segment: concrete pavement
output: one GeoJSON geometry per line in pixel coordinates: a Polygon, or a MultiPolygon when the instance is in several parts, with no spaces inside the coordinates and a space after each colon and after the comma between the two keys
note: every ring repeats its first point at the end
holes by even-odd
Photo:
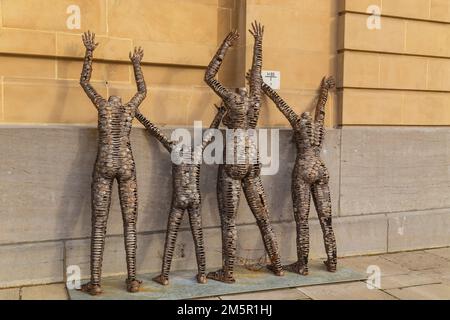
{"type": "MultiPolygon", "coordinates": [[[[340,259],[340,265],[365,273],[369,271],[368,275],[371,279],[367,282],[359,281],[346,283],[322,285],[306,287],[290,288],[279,290],[212,297],[205,299],[226,300],[274,300],[278,299],[287,300],[319,300],[336,299],[351,300],[355,299],[374,300],[437,299],[450,299],[450,247],[444,248],[368,256],[354,257],[340,259]],[[381,277],[379,282],[372,270],[381,271],[381,277]]],[[[0,300],[67,300],[68,296],[63,283],[47,285],[0,289],[0,300]]]]}

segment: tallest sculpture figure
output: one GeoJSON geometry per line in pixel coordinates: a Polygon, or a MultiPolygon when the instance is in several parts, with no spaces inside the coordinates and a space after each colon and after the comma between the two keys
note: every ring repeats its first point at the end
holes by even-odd
{"type": "Polygon", "coordinates": [[[250,31],[255,40],[254,45],[253,61],[249,76],[249,91],[245,88],[241,88],[234,92],[226,88],[215,78],[228,50],[240,36],[236,31],[229,33],[209,65],[205,75],[205,81],[223,101],[226,109],[226,113],[223,119],[224,125],[231,131],[233,139],[227,141],[224,154],[232,155],[232,160],[227,156],[224,163],[219,166],[218,181],[218,201],[221,221],[222,239],[223,269],[208,274],[208,278],[232,284],[235,280],[233,272],[237,247],[236,217],[239,204],[240,195],[242,187],[249,206],[256,220],[263,239],[265,248],[271,260],[270,270],[280,277],[283,273],[277,242],[274,232],[269,220],[269,215],[266,197],[260,176],[261,166],[259,160],[257,147],[249,132],[257,126],[261,104],[262,88],[261,72],[262,68],[262,44],[264,29],[259,23],[254,22],[250,31]]]}

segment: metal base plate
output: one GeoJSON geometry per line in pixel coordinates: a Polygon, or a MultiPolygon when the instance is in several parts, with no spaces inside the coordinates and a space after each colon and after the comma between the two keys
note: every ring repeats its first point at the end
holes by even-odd
{"type": "Polygon", "coordinates": [[[208,284],[197,284],[195,277],[195,271],[186,271],[172,272],[170,275],[170,284],[167,286],[160,285],[151,279],[157,274],[145,274],[138,276],[143,282],[139,293],[130,293],[126,291],[125,276],[119,276],[104,278],[102,284],[103,294],[98,296],[92,296],[86,293],[76,290],[69,290],[69,295],[72,300],[176,300],[200,298],[252,292],[272,290],[286,288],[355,281],[367,279],[367,275],[344,268],[339,268],[336,273],[327,272],[322,262],[316,261],[310,261],[309,276],[302,276],[294,273],[286,272],[284,277],[277,277],[264,268],[258,271],[251,271],[242,267],[236,267],[235,274],[236,283],[232,284],[227,284],[208,279],[208,284]]]}

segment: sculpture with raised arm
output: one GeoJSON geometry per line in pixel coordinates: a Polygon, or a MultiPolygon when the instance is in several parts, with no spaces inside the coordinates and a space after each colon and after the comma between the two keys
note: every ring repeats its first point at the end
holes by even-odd
{"type": "Polygon", "coordinates": [[[254,22],[250,31],[255,40],[252,67],[250,71],[250,87],[249,93],[246,88],[241,88],[234,92],[226,88],[215,78],[228,50],[239,37],[236,31],[229,33],[209,65],[205,75],[205,81],[211,88],[223,101],[226,109],[226,113],[223,120],[224,125],[233,133],[233,139],[227,139],[224,155],[231,154],[232,160],[224,156],[225,163],[219,166],[217,190],[222,232],[222,245],[223,265],[222,269],[208,274],[208,278],[228,283],[234,283],[234,267],[236,256],[237,242],[236,217],[242,188],[248,203],[260,230],[266,251],[271,261],[270,270],[279,276],[283,275],[278,246],[274,232],[270,222],[267,201],[260,175],[261,167],[257,147],[250,133],[257,125],[261,105],[262,85],[261,73],[262,61],[262,44],[264,29],[258,22],[254,22]]]}
{"type": "Polygon", "coordinates": [[[133,119],[138,108],[146,96],[146,87],[140,64],[143,57],[143,49],[136,49],[129,55],[133,65],[138,91],[128,103],[123,104],[120,97],[112,96],[107,100],[100,96],[90,83],[92,67],[93,52],[98,45],[95,41],[95,34],[87,31],[82,37],[86,52],[80,83],[82,87],[97,109],[98,113],[98,151],[93,173],[92,187],[92,226],[91,249],[91,277],[90,282],[82,286],[82,290],[93,295],[102,294],[101,283],[101,273],[107,222],[110,208],[112,188],[114,180],[118,181],[120,202],[123,219],[127,268],[128,276],[126,282],[128,292],[138,292],[141,283],[136,277],[136,250],[137,246],[136,227],[138,208],[138,197],[135,165],[130,142],[130,134],[133,119]]]}
{"type": "Polygon", "coordinates": [[[297,157],[292,179],[292,194],[294,209],[294,213],[297,229],[297,251],[298,261],[286,267],[286,269],[303,275],[308,275],[309,235],[308,215],[309,217],[311,194],[313,199],[322,229],[327,259],[324,263],[330,272],[335,272],[337,265],[337,253],[335,236],[332,227],[332,212],[329,185],[329,172],[320,156],[325,134],[324,122],[325,118],[325,108],[328,97],[329,90],[335,87],[334,78],[330,77],[322,80],[314,121],[308,111],[298,116],[280,96],[265,83],[262,87],[266,95],[270,98],[289,121],[294,131],[294,137],[297,149],[297,157]]]}
{"type": "MultiPolygon", "coordinates": [[[[172,159],[176,158],[177,162],[172,164],[172,173],[173,187],[171,208],[169,214],[161,274],[152,279],[162,285],[169,285],[169,274],[179,227],[185,212],[188,212],[191,230],[193,236],[198,268],[197,281],[202,284],[206,283],[206,267],[203,234],[202,230],[201,207],[200,176],[201,161],[204,148],[211,142],[213,136],[211,132],[207,131],[201,144],[190,149],[174,141],[169,140],[157,127],[144,117],[141,113],[137,113],[136,118],[144,125],[151,135],[158,139],[161,143],[170,153],[175,152],[185,152],[184,157],[178,158],[172,154],[172,159]]],[[[210,127],[212,129],[217,129],[225,112],[225,108],[221,105],[210,127]]]]}

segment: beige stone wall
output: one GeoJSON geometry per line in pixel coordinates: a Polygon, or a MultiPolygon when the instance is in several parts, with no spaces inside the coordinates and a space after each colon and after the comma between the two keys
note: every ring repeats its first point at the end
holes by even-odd
{"type": "MultiPolygon", "coordinates": [[[[328,105],[327,125],[447,125],[450,120],[449,102],[450,98],[450,0],[168,0],[0,0],[0,96],[1,100],[0,123],[37,123],[94,124],[97,115],[77,83],[84,51],[80,38],[81,32],[89,29],[97,32],[100,47],[96,50],[93,83],[103,95],[120,94],[127,100],[135,91],[128,53],[135,45],[145,48],[144,71],[150,94],[141,109],[157,124],[191,126],[194,120],[202,120],[206,126],[216,110],[211,106],[219,100],[203,82],[204,69],[227,32],[236,27],[242,36],[237,46],[231,49],[218,78],[229,87],[242,86],[245,82],[244,74],[251,64],[253,39],[247,31],[254,19],[260,20],[266,27],[264,47],[264,70],[280,70],[282,79],[280,93],[297,112],[313,109],[318,87],[322,76],[332,74],[338,78],[338,92],[332,95],[328,105]],[[81,9],[81,30],[68,30],[66,23],[69,15],[66,8],[75,4],[81,9]],[[381,10],[381,30],[371,30],[367,26],[367,7],[377,5],[381,10]]],[[[265,98],[260,126],[288,126],[287,122],[274,106],[265,98]]]]}
{"type": "Polygon", "coordinates": [[[346,0],[340,2],[339,73],[339,84],[342,89],[339,95],[342,108],[342,125],[448,125],[450,121],[450,38],[450,0],[346,0]],[[370,30],[367,26],[369,16],[366,12],[369,5],[377,5],[381,10],[381,29],[370,30]]]}
{"type": "MultiPolygon", "coordinates": [[[[336,75],[337,17],[337,1],[331,0],[284,0],[280,1],[262,0],[247,0],[247,24],[256,19],[262,21],[266,25],[264,48],[264,70],[281,70],[281,89],[280,93],[283,97],[296,112],[312,111],[315,106],[317,90],[324,75],[336,75]]],[[[290,126],[282,115],[267,99],[261,117],[260,125],[290,126]]],[[[327,111],[327,124],[330,126],[335,123],[336,107],[334,93],[329,100],[327,111]]],[[[247,66],[251,66],[252,50],[253,42],[249,39],[247,45],[247,66]]]]}
{"type": "MultiPolygon", "coordinates": [[[[313,102],[321,76],[334,73],[336,20],[337,14],[336,1],[288,0],[272,1],[254,0],[10,0],[0,0],[0,64],[1,100],[0,123],[36,123],[93,124],[96,120],[96,112],[78,84],[84,50],[79,34],[89,29],[97,33],[100,46],[96,51],[93,78],[94,85],[103,95],[120,94],[125,99],[130,98],[135,91],[128,53],[134,46],[143,46],[145,50],[144,71],[150,95],[142,106],[142,111],[158,124],[191,126],[194,120],[203,120],[206,126],[216,110],[211,105],[219,100],[203,82],[204,69],[227,32],[233,28],[240,29],[242,37],[237,47],[230,52],[219,77],[227,86],[236,87],[244,84],[244,73],[250,64],[253,38],[246,31],[254,19],[261,20],[266,26],[264,69],[282,71],[282,94],[299,112],[313,107],[313,102]],[[81,14],[81,30],[69,30],[66,23],[70,15],[66,9],[71,5],[79,6],[81,14]]],[[[278,126],[287,124],[278,111],[266,102],[262,114],[261,125],[278,126]]],[[[334,99],[331,99],[328,125],[333,124],[334,99]]]]}

